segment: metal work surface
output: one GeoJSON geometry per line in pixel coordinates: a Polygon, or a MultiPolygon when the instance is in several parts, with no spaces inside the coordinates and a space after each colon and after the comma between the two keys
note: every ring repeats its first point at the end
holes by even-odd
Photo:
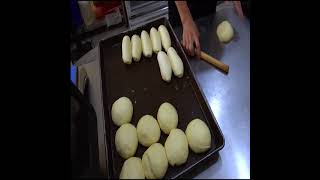
{"type": "MultiPolygon", "coordinates": [[[[194,178],[250,178],[250,24],[248,19],[239,17],[235,12],[232,6],[226,6],[218,8],[215,16],[209,16],[196,20],[200,32],[201,50],[230,66],[229,74],[225,75],[211,65],[205,62],[195,58],[189,58],[192,70],[196,76],[200,85],[224,135],[225,141],[225,147],[219,153],[219,157],[216,157],[216,162],[207,169],[194,178]],[[216,33],[217,25],[224,20],[229,20],[235,31],[235,37],[230,43],[226,44],[219,43],[216,33]]],[[[178,38],[182,39],[182,31],[179,26],[175,31],[178,38]]]]}

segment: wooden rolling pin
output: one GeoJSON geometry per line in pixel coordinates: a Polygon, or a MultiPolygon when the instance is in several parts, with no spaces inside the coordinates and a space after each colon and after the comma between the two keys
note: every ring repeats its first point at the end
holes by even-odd
{"type": "MultiPolygon", "coordinates": [[[[227,74],[228,74],[229,70],[229,65],[227,65],[216,59],[202,51],[200,53],[200,57],[203,61],[204,60],[213,65],[220,70],[227,74]]],[[[182,44],[182,40],[179,42],[181,43],[181,47],[185,50],[182,44]]]]}
{"type": "Polygon", "coordinates": [[[228,74],[229,70],[229,66],[216,59],[202,51],[200,53],[200,58],[208,62],[213,65],[227,74],[228,74]]]}

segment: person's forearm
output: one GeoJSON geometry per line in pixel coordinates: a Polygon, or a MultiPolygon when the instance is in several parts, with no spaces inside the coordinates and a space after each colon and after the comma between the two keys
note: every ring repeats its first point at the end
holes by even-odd
{"type": "Polygon", "coordinates": [[[187,2],[185,1],[175,1],[175,3],[177,7],[179,14],[182,24],[184,24],[184,22],[189,20],[191,19],[192,21],[192,16],[189,9],[187,5],[187,2]]]}
{"type": "Polygon", "coordinates": [[[235,8],[237,13],[239,14],[237,15],[243,16],[243,12],[241,2],[239,1],[234,1],[235,8]]]}

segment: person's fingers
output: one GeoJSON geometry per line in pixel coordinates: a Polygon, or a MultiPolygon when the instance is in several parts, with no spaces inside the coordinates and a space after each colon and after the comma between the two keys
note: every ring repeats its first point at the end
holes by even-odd
{"type": "Polygon", "coordinates": [[[195,32],[197,37],[199,38],[200,34],[198,28],[196,28],[196,32],[195,32]]]}
{"type": "Polygon", "coordinates": [[[190,52],[190,55],[193,56],[194,56],[194,52],[193,39],[190,35],[189,37],[189,41],[188,48],[190,52]]]}
{"type": "Polygon", "coordinates": [[[186,40],[185,47],[184,47],[188,55],[190,55],[189,45],[190,43],[190,39],[188,35],[186,33],[186,40]]]}
{"type": "Polygon", "coordinates": [[[185,38],[183,38],[182,41],[182,46],[185,47],[185,38]]]}
{"type": "Polygon", "coordinates": [[[186,48],[186,36],[184,32],[183,34],[183,40],[182,44],[183,42],[183,47],[186,48]]]}
{"type": "Polygon", "coordinates": [[[189,48],[190,40],[189,36],[186,36],[186,42],[185,46],[186,44],[185,48],[187,52],[188,55],[191,55],[190,52],[189,48]]]}
{"type": "Polygon", "coordinates": [[[185,48],[185,40],[183,38],[182,43],[182,47],[185,48]]]}
{"type": "Polygon", "coordinates": [[[200,38],[196,37],[194,38],[195,46],[195,52],[198,58],[200,58],[200,54],[201,50],[199,39],[200,38]]]}
{"type": "Polygon", "coordinates": [[[191,43],[192,47],[191,45],[192,48],[192,52],[193,56],[196,55],[195,52],[196,54],[195,49],[195,43],[194,38],[195,37],[191,36],[191,43]]]}

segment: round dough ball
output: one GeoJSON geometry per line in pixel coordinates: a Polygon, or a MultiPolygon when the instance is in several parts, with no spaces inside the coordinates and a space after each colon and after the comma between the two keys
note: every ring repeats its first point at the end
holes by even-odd
{"type": "Polygon", "coordinates": [[[134,156],[135,153],[137,149],[138,143],[137,131],[135,127],[132,124],[126,123],[127,124],[123,124],[117,131],[115,137],[115,143],[116,149],[119,154],[122,158],[126,159],[130,157],[134,156]]]}
{"type": "Polygon", "coordinates": [[[136,157],[132,157],[128,159],[124,162],[124,163],[122,167],[119,179],[145,179],[144,171],[142,165],[142,161],[140,158],[136,157]]]}
{"type": "Polygon", "coordinates": [[[201,153],[207,151],[211,146],[211,136],[210,131],[208,127],[202,120],[198,119],[193,119],[188,125],[186,129],[186,134],[189,145],[191,149],[194,153],[201,153]]]}
{"type": "Polygon", "coordinates": [[[221,43],[222,42],[229,42],[233,37],[234,33],[233,29],[231,25],[228,21],[224,21],[220,23],[217,28],[217,35],[221,43]]]}
{"type": "Polygon", "coordinates": [[[174,106],[167,102],[164,103],[160,105],[157,115],[158,122],[161,129],[165,134],[169,134],[171,130],[176,128],[178,124],[178,115],[176,110],[174,106]]]}
{"type": "Polygon", "coordinates": [[[187,138],[183,131],[179,129],[172,129],[165,143],[165,147],[167,158],[169,162],[170,165],[173,166],[177,165],[178,166],[185,163],[187,160],[189,152],[187,138]]]}
{"type": "Polygon", "coordinates": [[[112,121],[113,121],[115,125],[120,126],[123,124],[128,123],[130,122],[133,114],[133,105],[130,99],[126,97],[121,97],[113,103],[111,111],[112,121]]]}
{"type": "Polygon", "coordinates": [[[137,125],[137,130],[138,140],[143,146],[148,147],[153,144],[159,141],[160,137],[160,129],[158,124],[156,120],[153,116],[149,115],[144,115],[139,121],[137,125]]]}
{"type": "Polygon", "coordinates": [[[142,164],[146,178],[149,179],[159,179],[163,178],[166,173],[168,166],[168,162],[165,150],[163,146],[159,143],[154,143],[156,144],[151,145],[144,153],[142,157],[142,164]]]}

